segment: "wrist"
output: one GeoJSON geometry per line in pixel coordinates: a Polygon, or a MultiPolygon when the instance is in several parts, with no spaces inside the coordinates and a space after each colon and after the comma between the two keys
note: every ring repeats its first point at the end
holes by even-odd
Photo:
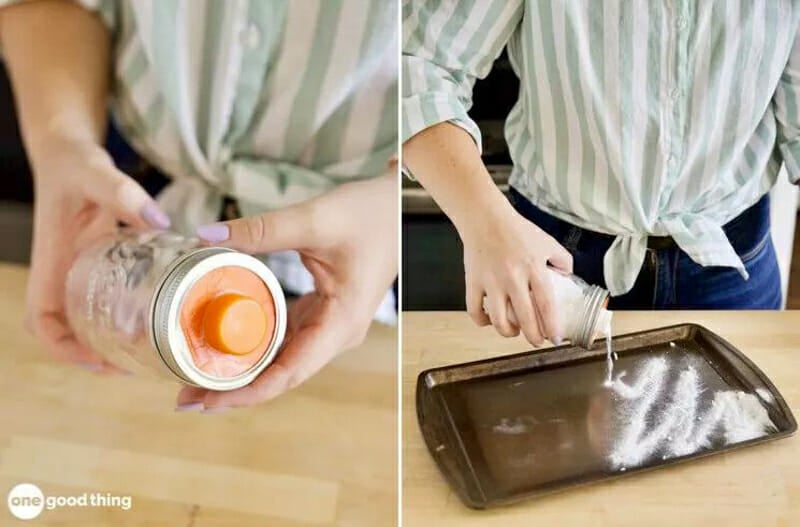
{"type": "Polygon", "coordinates": [[[25,138],[26,148],[30,157],[34,159],[52,155],[53,151],[90,152],[102,146],[102,136],[104,132],[87,125],[84,119],[66,112],[51,117],[40,125],[27,131],[25,138]]]}
{"type": "Polygon", "coordinates": [[[36,183],[54,178],[63,179],[66,173],[83,173],[87,170],[91,170],[105,166],[109,163],[114,164],[104,147],[87,138],[83,138],[77,135],[55,135],[42,136],[35,142],[26,142],[26,149],[36,183]]]}
{"type": "Polygon", "coordinates": [[[513,207],[496,185],[492,182],[483,188],[467,193],[454,204],[445,210],[463,241],[486,235],[494,235],[508,223],[509,214],[515,214],[513,207]]]}

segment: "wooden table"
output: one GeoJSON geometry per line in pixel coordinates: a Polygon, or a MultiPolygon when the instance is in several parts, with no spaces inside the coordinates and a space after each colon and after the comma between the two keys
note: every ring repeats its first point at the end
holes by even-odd
{"type": "Polygon", "coordinates": [[[5,506],[8,489],[21,482],[34,482],[48,495],[71,495],[94,492],[133,496],[133,509],[47,509],[30,524],[39,526],[76,525],[230,527],[267,526],[396,526],[397,449],[396,328],[374,325],[364,346],[340,357],[304,386],[274,401],[255,408],[214,415],[173,412],[177,385],[135,377],[101,376],[50,360],[22,325],[26,268],[0,264],[0,493],[0,525],[16,525],[5,506]]]}
{"type": "MultiPolygon", "coordinates": [[[[576,489],[499,509],[476,511],[466,508],[450,490],[431,459],[422,441],[416,421],[414,391],[417,373],[427,368],[524,351],[529,348],[521,338],[505,339],[498,337],[491,328],[475,328],[465,313],[417,313],[403,313],[403,525],[411,527],[486,527],[543,526],[609,527],[640,526],[792,527],[800,525],[800,435],[790,438],[661,470],[576,489]]],[[[780,312],[621,312],[614,315],[614,333],[618,334],[685,322],[697,322],[720,334],[748,355],[774,382],[786,399],[794,414],[800,417],[800,311],[780,312]]]]}

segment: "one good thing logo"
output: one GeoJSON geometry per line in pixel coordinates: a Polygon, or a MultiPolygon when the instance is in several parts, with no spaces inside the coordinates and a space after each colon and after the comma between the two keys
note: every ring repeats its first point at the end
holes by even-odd
{"type": "Polygon", "coordinates": [[[7,501],[9,510],[14,517],[23,520],[29,520],[38,517],[41,513],[45,505],[45,498],[40,488],[34,484],[26,483],[21,483],[12,488],[8,495],[7,501]]]}
{"type": "Polygon", "coordinates": [[[7,503],[10,513],[15,517],[22,520],[29,520],[37,518],[45,509],[49,511],[58,508],[115,507],[126,511],[132,509],[132,497],[114,495],[107,493],[86,493],[75,495],[51,495],[45,496],[41,489],[33,483],[21,483],[12,488],[8,494],[7,503]]]}

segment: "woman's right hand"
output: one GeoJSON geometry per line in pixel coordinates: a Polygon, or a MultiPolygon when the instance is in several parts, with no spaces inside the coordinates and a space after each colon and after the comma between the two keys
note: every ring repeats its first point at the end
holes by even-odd
{"type": "Polygon", "coordinates": [[[117,221],[137,227],[163,229],[169,227],[169,219],[158,207],[154,200],[131,178],[117,169],[108,153],[100,145],[67,139],[48,142],[47,148],[38,150],[47,154],[32,158],[35,183],[34,235],[26,303],[26,325],[52,355],[61,360],[80,364],[91,370],[115,371],[114,367],[78,342],[66,319],[65,310],[65,281],[67,273],[79,251],[102,235],[112,232],[117,228],[117,221]]]}
{"type": "Polygon", "coordinates": [[[563,327],[547,269],[548,265],[567,273],[572,273],[572,255],[552,237],[520,215],[507,201],[496,202],[485,214],[471,215],[468,223],[457,226],[463,242],[466,286],[466,303],[468,312],[475,323],[482,326],[492,324],[499,334],[508,337],[516,336],[521,332],[533,346],[540,346],[545,338],[558,345],[563,336],[563,327]]]}
{"type": "Polygon", "coordinates": [[[517,336],[521,330],[531,344],[540,345],[545,337],[556,343],[563,335],[553,291],[546,269],[548,265],[566,272],[572,271],[572,256],[551,237],[517,213],[492,179],[481,158],[475,139],[461,127],[447,121],[425,129],[406,141],[403,147],[403,159],[406,166],[456,226],[464,246],[467,311],[478,325],[492,324],[502,336],[517,336]]]}

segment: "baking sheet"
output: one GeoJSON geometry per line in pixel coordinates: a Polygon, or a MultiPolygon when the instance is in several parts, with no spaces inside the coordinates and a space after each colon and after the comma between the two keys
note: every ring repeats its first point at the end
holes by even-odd
{"type": "Polygon", "coordinates": [[[577,485],[608,479],[790,435],[796,430],[796,421],[777,389],[753,363],[720,337],[699,325],[687,324],[614,337],[612,346],[617,356],[609,383],[604,340],[587,350],[565,346],[421,372],[417,386],[417,410],[420,427],[429,450],[445,476],[466,505],[480,509],[577,485]]]}

